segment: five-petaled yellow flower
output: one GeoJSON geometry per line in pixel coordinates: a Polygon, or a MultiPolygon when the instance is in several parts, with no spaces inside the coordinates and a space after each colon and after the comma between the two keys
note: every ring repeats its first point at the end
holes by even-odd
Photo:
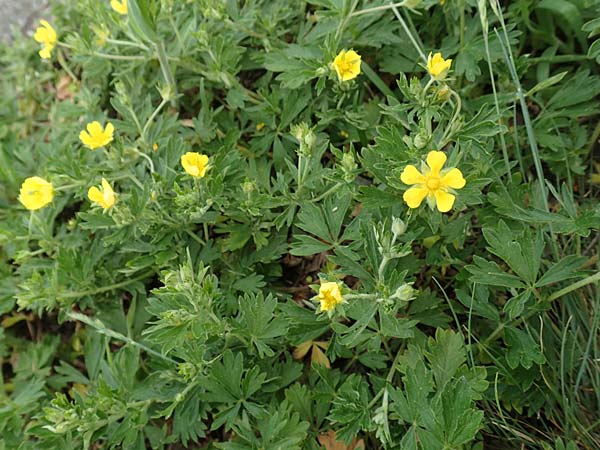
{"type": "Polygon", "coordinates": [[[361,64],[361,56],[353,50],[341,50],[332,63],[332,67],[336,72],[340,81],[347,81],[356,78],[360,74],[361,64]]]}
{"type": "Polygon", "coordinates": [[[20,189],[19,201],[29,210],[37,210],[52,202],[54,195],[54,190],[51,183],[39,177],[36,176],[30,177],[24,180],[20,189]]]}
{"type": "Polygon", "coordinates": [[[97,204],[106,210],[110,208],[115,204],[116,198],[114,191],[108,181],[104,178],[102,178],[101,185],[102,185],[101,189],[95,186],[90,187],[88,191],[88,197],[90,201],[97,204]]]}
{"type": "Polygon", "coordinates": [[[111,6],[113,10],[120,14],[125,15],[127,14],[128,10],[127,4],[127,0],[111,0],[111,6]]]}
{"type": "Polygon", "coordinates": [[[191,176],[200,178],[205,176],[207,170],[210,168],[208,164],[209,163],[209,159],[207,155],[202,154],[195,152],[188,152],[181,156],[181,163],[186,173],[191,176]]]}
{"type": "Polygon", "coordinates": [[[401,181],[408,185],[415,185],[407,190],[402,197],[410,208],[418,208],[426,197],[431,208],[435,205],[440,212],[448,212],[453,206],[456,196],[449,192],[453,189],[460,189],[464,187],[466,183],[460,170],[456,168],[442,169],[446,161],[446,154],[440,151],[430,151],[427,156],[427,167],[423,166],[422,173],[413,165],[406,166],[401,175],[401,181]]]}
{"type": "Polygon", "coordinates": [[[84,145],[90,149],[96,149],[108,145],[113,139],[114,127],[110,122],[105,125],[107,126],[103,129],[101,124],[97,121],[93,121],[86,126],[87,131],[83,130],[80,133],[79,138],[84,145]]]}
{"type": "Polygon", "coordinates": [[[441,80],[445,78],[447,74],[451,67],[452,59],[444,59],[439,51],[432,56],[431,52],[428,57],[427,64],[427,69],[430,74],[433,78],[437,80],[441,80]]]}
{"type": "Polygon", "coordinates": [[[336,282],[324,282],[320,285],[319,292],[318,297],[317,297],[320,302],[320,307],[321,311],[329,311],[334,309],[338,304],[342,303],[343,299],[340,288],[339,284],[336,282]]]}
{"type": "Polygon", "coordinates": [[[45,20],[41,20],[40,23],[41,24],[36,30],[34,36],[34,40],[39,43],[43,44],[43,48],[39,52],[40,57],[43,59],[49,59],[54,48],[57,42],[57,35],[53,27],[45,20]]]}

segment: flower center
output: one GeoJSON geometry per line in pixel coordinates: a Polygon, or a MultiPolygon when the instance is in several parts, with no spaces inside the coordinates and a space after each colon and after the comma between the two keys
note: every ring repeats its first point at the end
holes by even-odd
{"type": "Polygon", "coordinates": [[[351,70],[351,66],[349,62],[345,60],[339,64],[339,66],[340,72],[345,73],[350,71],[351,70]]]}
{"type": "Polygon", "coordinates": [[[426,184],[428,189],[433,190],[438,190],[440,187],[440,178],[438,177],[430,177],[429,179],[428,177],[426,184]]]}

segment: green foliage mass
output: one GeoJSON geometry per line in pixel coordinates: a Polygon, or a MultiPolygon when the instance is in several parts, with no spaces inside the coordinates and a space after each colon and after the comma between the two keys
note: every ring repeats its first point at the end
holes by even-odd
{"type": "Polygon", "coordinates": [[[380,0],[128,0],[128,15],[117,14],[106,0],[55,1],[45,15],[59,36],[49,60],[39,58],[40,43],[18,34],[0,52],[0,450],[142,449],[305,450],[367,448],[371,450],[600,449],[599,244],[600,0],[409,0],[393,3],[380,0]],[[402,199],[408,187],[399,177],[408,164],[420,168],[431,150],[445,151],[447,168],[458,167],[466,181],[449,213],[438,212],[431,199],[411,210],[402,199]],[[54,185],[54,201],[38,211],[27,211],[18,201],[21,182],[36,175],[54,185]],[[79,134],[92,120],[115,125],[114,141],[93,151],[81,145],[79,134]],[[362,57],[360,76],[342,82],[330,64],[343,49],[357,51],[362,57]],[[116,193],[116,203],[106,210],[90,202],[87,191],[105,177],[116,193]],[[180,158],[188,151],[209,157],[207,175],[195,178],[184,172],[180,158]],[[425,68],[430,51],[453,59],[448,78],[433,80],[425,68]],[[337,282],[344,301],[324,312],[317,297],[321,283],[337,282]],[[338,444],[322,444],[333,430],[338,444]]]}

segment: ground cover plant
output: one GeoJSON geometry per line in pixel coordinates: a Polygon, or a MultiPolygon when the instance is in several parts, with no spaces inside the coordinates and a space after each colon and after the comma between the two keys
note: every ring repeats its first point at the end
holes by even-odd
{"type": "Polygon", "coordinates": [[[56,0],[32,36],[18,36],[0,48],[0,359],[0,449],[169,449],[192,448],[233,450],[478,449],[600,449],[599,290],[600,0],[406,0],[399,2],[360,0],[56,0]]]}

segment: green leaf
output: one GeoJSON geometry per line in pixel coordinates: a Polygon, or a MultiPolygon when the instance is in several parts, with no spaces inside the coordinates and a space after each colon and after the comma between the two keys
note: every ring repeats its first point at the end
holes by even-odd
{"type": "Polygon", "coordinates": [[[446,330],[436,329],[435,339],[430,337],[428,340],[429,351],[427,358],[431,366],[436,383],[437,389],[442,389],[449,380],[453,378],[457,370],[466,360],[466,353],[463,342],[462,337],[451,330],[446,330]]]}
{"type": "Polygon", "coordinates": [[[467,271],[473,275],[470,278],[473,282],[485,285],[498,286],[512,288],[524,288],[525,284],[517,277],[502,271],[498,265],[494,262],[488,261],[478,256],[473,256],[473,264],[465,266],[467,271]]]}
{"type": "Polygon", "coordinates": [[[234,323],[235,334],[239,335],[244,343],[249,343],[255,347],[258,352],[259,357],[273,356],[274,352],[272,348],[276,343],[276,339],[286,334],[287,330],[287,321],[283,318],[274,314],[277,307],[277,300],[270,294],[265,298],[261,291],[260,293],[247,295],[239,299],[239,314],[234,323]]]}
{"type": "Polygon", "coordinates": [[[519,365],[527,369],[531,368],[535,364],[543,364],[546,360],[539,346],[527,332],[513,327],[506,327],[505,332],[504,339],[508,348],[506,355],[506,360],[509,366],[513,369],[517,368],[519,365]]]}
{"type": "Polygon", "coordinates": [[[565,257],[553,265],[547,270],[544,273],[537,282],[535,286],[542,287],[554,283],[576,277],[580,274],[579,270],[586,261],[586,257],[581,257],[574,255],[570,255],[565,257]]]}

